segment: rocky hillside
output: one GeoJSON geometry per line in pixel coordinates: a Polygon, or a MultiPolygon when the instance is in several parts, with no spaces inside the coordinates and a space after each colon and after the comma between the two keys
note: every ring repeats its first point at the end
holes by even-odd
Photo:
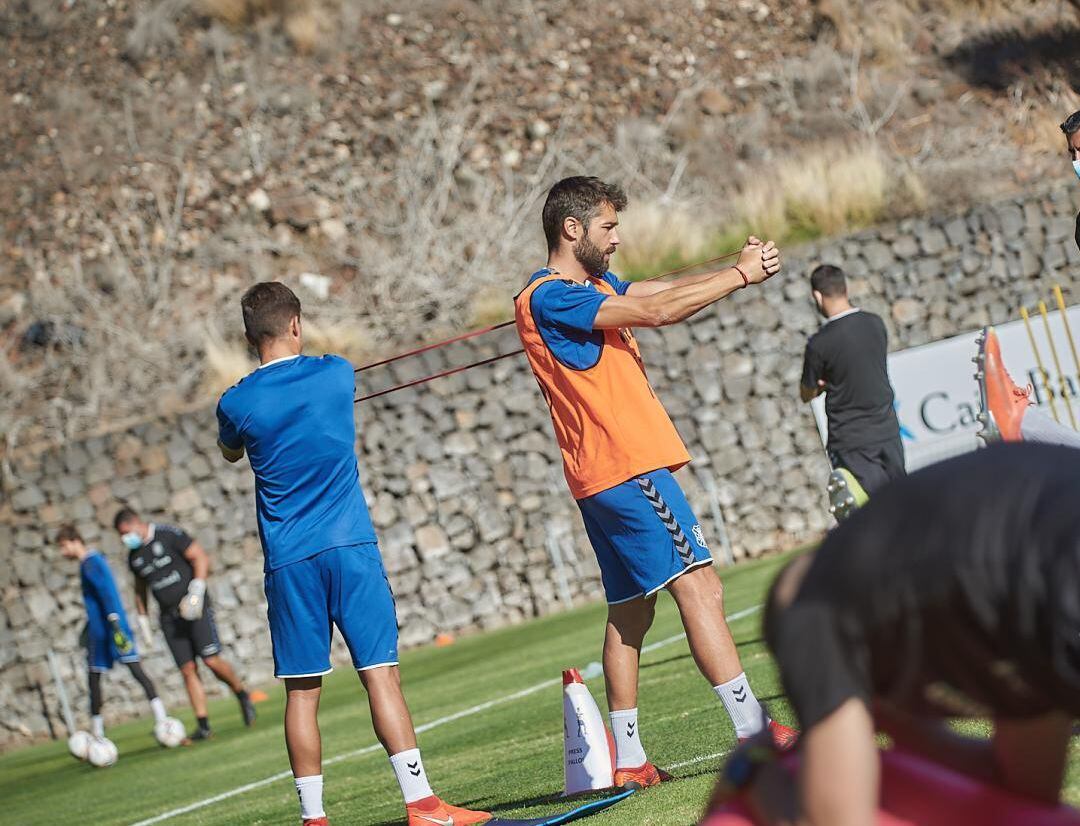
{"type": "Polygon", "coordinates": [[[209,396],[248,367],[237,329],[237,297],[252,281],[277,277],[299,286],[314,345],[360,358],[508,314],[507,298],[542,255],[536,212],[545,187],[564,173],[586,171],[620,178],[634,197],[625,262],[638,272],[714,250],[748,227],[794,240],[929,209],[948,209],[1068,174],[1055,124],[1077,105],[1074,9],[1056,2],[886,3],[633,0],[601,7],[555,0],[412,2],[276,0],[13,0],[1,8],[0,165],[0,430],[7,447],[72,436],[133,415],[171,409],[209,396]]]}

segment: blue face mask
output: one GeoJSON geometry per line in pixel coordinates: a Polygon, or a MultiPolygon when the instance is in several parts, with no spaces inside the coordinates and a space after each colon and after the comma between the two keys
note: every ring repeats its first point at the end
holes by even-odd
{"type": "Polygon", "coordinates": [[[134,551],[142,547],[143,541],[141,536],[136,532],[129,532],[122,535],[121,539],[123,543],[129,550],[134,551]]]}
{"type": "Polygon", "coordinates": [[[1080,178],[1080,159],[1072,161],[1073,168],[1078,178],[1080,178]]]}

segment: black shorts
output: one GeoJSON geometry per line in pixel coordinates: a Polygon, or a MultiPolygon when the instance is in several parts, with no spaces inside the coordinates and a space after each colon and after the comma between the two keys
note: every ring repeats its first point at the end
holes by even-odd
{"type": "Polygon", "coordinates": [[[904,452],[900,437],[881,444],[866,447],[829,450],[828,455],[833,468],[845,468],[852,473],[866,492],[871,495],[889,482],[906,475],[904,452]]]}
{"type": "Polygon", "coordinates": [[[222,650],[213,615],[212,607],[207,597],[202,617],[191,622],[180,617],[176,610],[161,613],[161,625],[169,648],[177,667],[181,667],[194,660],[196,656],[205,658],[216,655],[222,650]]]}

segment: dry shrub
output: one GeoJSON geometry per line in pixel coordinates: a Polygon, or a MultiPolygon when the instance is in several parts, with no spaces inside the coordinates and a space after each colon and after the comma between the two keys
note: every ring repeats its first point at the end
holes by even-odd
{"type": "Polygon", "coordinates": [[[329,0],[322,2],[318,0],[195,0],[195,8],[199,13],[232,26],[250,24],[265,18],[275,18],[279,20],[286,34],[296,49],[304,54],[313,51],[325,41],[332,28],[329,0]]]}
{"type": "Polygon", "coordinates": [[[703,221],[700,213],[689,205],[679,205],[661,200],[649,202],[632,202],[629,208],[620,217],[619,233],[623,241],[616,256],[620,272],[630,277],[643,277],[666,271],[687,262],[704,258],[714,237],[713,226],[703,221]]]}
{"type": "Polygon", "coordinates": [[[207,394],[214,395],[222,393],[250,372],[255,364],[248,347],[237,342],[227,341],[211,333],[205,341],[204,354],[203,384],[207,394]]]}
{"type": "Polygon", "coordinates": [[[818,153],[793,156],[776,164],[771,175],[754,179],[742,189],[736,205],[743,223],[757,233],[777,238],[804,237],[835,234],[878,221],[885,212],[891,192],[896,188],[889,178],[888,163],[881,149],[875,143],[865,142],[853,146],[835,145],[825,147],[818,153]]]}
{"type": "Polygon", "coordinates": [[[303,320],[303,335],[306,351],[318,355],[331,353],[343,356],[354,362],[360,362],[372,349],[371,339],[360,326],[363,322],[358,319],[354,321],[341,321],[331,322],[315,320],[308,316],[303,320]]]}
{"type": "Polygon", "coordinates": [[[509,320],[513,317],[513,292],[498,285],[492,285],[479,293],[473,300],[470,315],[470,326],[478,327],[496,324],[509,320]]]}

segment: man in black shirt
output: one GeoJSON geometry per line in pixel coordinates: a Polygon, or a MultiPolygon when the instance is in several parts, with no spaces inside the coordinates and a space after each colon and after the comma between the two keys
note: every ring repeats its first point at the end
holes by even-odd
{"type": "Polygon", "coordinates": [[[244,722],[248,727],[254,723],[256,714],[251,698],[230,664],[220,656],[221,647],[206,586],[210,560],[205,550],[180,528],[144,522],[132,508],[124,507],[114,517],[114,526],[129,551],[129,566],[135,577],[136,607],[144,633],[148,626],[147,590],[152,592],[159,606],[161,624],[169,649],[184,679],[187,692],[198,722],[198,729],[192,736],[193,740],[208,739],[211,735],[205,690],[199,675],[195,658],[199,657],[217,678],[229,686],[239,701],[244,722]]]}
{"type": "Polygon", "coordinates": [[[829,483],[830,509],[840,521],[887,482],[905,474],[904,455],[886,364],[888,341],[884,324],[878,316],[852,306],[848,299],[844,273],[837,266],[821,265],[811,273],[812,296],[818,309],[827,321],[811,338],[806,346],[800,392],[803,401],[808,402],[821,393],[826,393],[826,412],[828,424],[828,455],[834,470],[829,483]]]}
{"type": "Polygon", "coordinates": [[[928,467],[889,486],[830,534],[816,552],[795,560],[777,577],[767,607],[764,630],[803,732],[799,781],[772,764],[766,741],[740,751],[724,775],[735,785],[753,789],[747,800],[762,822],[840,825],[874,823],[878,800],[876,730],[887,732],[899,747],[1021,796],[1053,804],[1059,796],[1074,717],[1080,716],[1080,508],[1080,450],[1035,444],[1000,444],[928,467]],[[991,741],[960,737],[946,723],[950,717],[989,717],[996,727],[991,741]]]}

